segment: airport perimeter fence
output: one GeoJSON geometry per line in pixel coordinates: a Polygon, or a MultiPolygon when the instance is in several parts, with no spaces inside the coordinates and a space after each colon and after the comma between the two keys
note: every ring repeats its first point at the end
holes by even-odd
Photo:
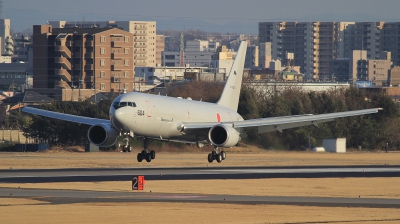
{"type": "Polygon", "coordinates": [[[26,152],[30,152],[43,151],[49,149],[49,144],[47,144],[47,142],[32,138],[28,138],[24,136],[24,132],[20,130],[16,129],[9,129],[4,128],[0,129],[0,151],[9,151],[26,152]]]}

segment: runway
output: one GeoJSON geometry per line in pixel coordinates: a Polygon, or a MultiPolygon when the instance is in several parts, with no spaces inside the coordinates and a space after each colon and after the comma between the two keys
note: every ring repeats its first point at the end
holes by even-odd
{"type": "Polygon", "coordinates": [[[229,195],[215,195],[193,194],[172,194],[140,192],[135,191],[129,192],[112,192],[90,191],[64,190],[22,189],[0,188],[0,197],[8,197],[29,198],[34,199],[48,203],[57,204],[91,203],[95,202],[110,203],[133,202],[179,202],[202,203],[223,203],[246,204],[294,205],[309,206],[349,207],[387,208],[400,208],[400,199],[363,198],[339,198],[317,197],[305,197],[265,196],[251,196],[229,195]]]}
{"type": "MultiPolygon", "coordinates": [[[[243,167],[169,168],[129,168],[123,169],[119,168],[113,169],[46,169],[24,170],[0,170],[0,183],[35,183],[60,182],[129,181],[133,176],[144,175],[146,180],[182,180],[205,179],[243,179],[266,178],[318,178],[341,177],[400,177],[400,166],[299,166],[291,167],[243,167]]],[[[372,198],[353,198],[274,196],[207,195],[201,194],[174,194],[139,192],[135,191],[129,192],[115,192],[93,191],[36,189],[0,188],[0,197],[12,197],[36,199],[54,204],[65,204],[95,202],[181,202],[206,203],[264,204],[318,206],[353,207],[394,208],[400,208],[400,199],[372,198]]]]}
{"type": "Polygon", "coordinates": [[[155,168],[99,168],[95,169],[91,168],[65,169],[24,169],[16,170],[12,169],[6,170],[0,170],[0,183],[35,183],[58,182],[90,182],[113,181],[121,181],[130,180],[133,176],[144,175],[146,180],[180,180],[223,179],[248,179],[271,178],[335,178],[358,177],[400,177],[400,166],[373,166],[312,166],[252,167],[203,167],[155,168]]]}

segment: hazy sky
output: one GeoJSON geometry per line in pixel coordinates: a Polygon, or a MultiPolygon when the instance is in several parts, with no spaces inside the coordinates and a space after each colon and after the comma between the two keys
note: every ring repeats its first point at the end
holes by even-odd
{"type": "Polygon", "coordinates": [[[74,20],[78,22],[84,20],[88,21],[99,20],[149,20],[157,22],[157,28],[163,30],[170,28],[175,30],[192,29],[198,29],[210,32],[214,31],[258,34],[258,22],[265,21],[385,21],[389,22],[400,21],[400,0],[267,0],[195,0],[116,0],[3,0],[3,18],[10,18],[13,31],[21,31],[31,27],[35,24],[44,24],[49,20],[74,20]]]}

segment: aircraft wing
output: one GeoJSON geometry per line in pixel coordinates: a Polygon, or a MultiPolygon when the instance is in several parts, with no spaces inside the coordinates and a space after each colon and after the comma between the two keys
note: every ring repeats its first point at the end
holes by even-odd
{"type": "Polygon", "coordinates": [[[56,112],[39,109],[30,107],[25,107],[21,110],[24,112],[38,115],[57,119],[67,121],[83,124],[91,125],[102,124],[110,124],[110,121],[105,119],[92,118],[74,115],[67,114],[56,112]]]}
{"type": "Polygon", "coordinates": [[[183,123],[181,126],[181,130],[184,132],[192,132],[209,129],[215,125],[220,124],[230,125],[235,128],[243,128],[258,127],[258,132],[261,133],[273,131],[283,131],[281,130],[292,128],[310,125],[318,126],[318,124],[327,122],[332,121],[336,118],[346,117],[353,116],[376,113],[383,108],[373,108],[371,109],[367,109],[351,111],[331,113],[314,115],[310,114],[278,117],[264,118],[246,120],[242,121],[228,122],[207,122],[203,123],[199,122],[193,123],[183,123]]]}

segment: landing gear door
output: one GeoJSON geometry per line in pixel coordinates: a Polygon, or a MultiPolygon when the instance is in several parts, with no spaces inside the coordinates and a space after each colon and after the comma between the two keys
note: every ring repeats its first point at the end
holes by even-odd
{"type": "Polygon", "coordinates": [[[144,102],[146,102],[147,112],[147,117],[151,117],[152,115],[152,107],[151,103],[147,100],[144,102]]]}

